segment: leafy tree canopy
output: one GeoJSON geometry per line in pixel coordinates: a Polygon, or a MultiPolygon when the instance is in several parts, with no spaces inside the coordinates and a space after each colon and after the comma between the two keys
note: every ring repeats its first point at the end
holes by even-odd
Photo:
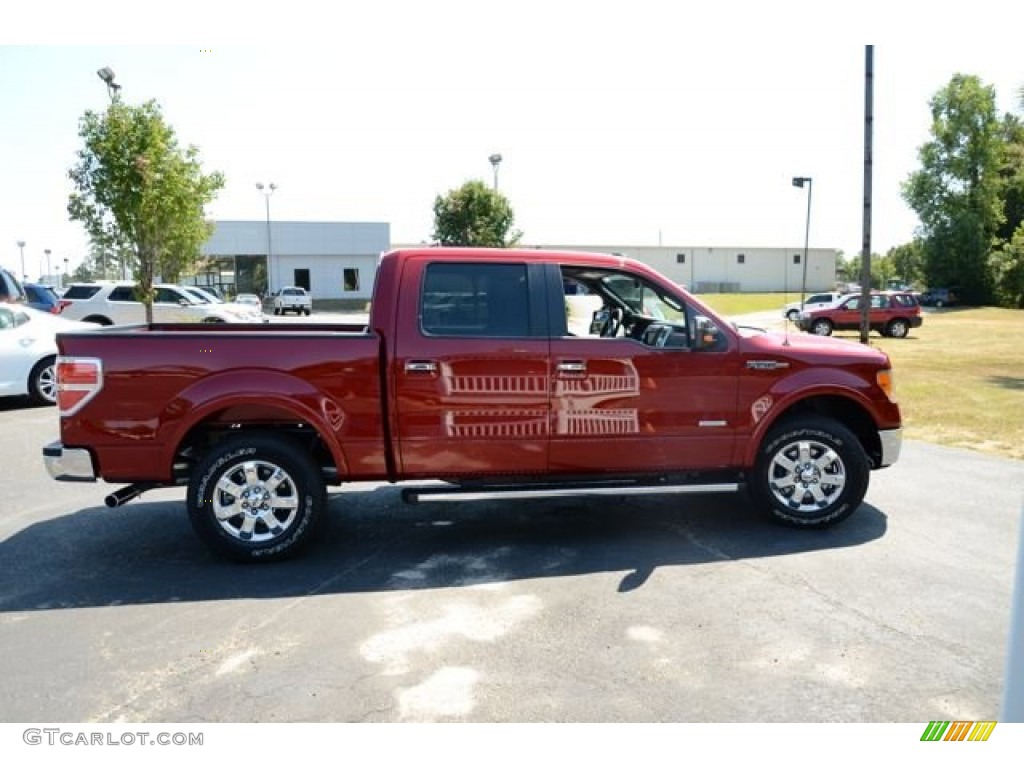
{"type": "Polygon", "coordinates": [[[507,198],[478,180],[472,180],[436,199],[434,203],[435,224],[433,237],[440,245],[453,246],[510,247],[518,243],[523,233],[511,230],[514,223],[514,214],[507,198]]]}
{"type": "Polygon", "coordinates": [[[152,100],[140,106],[125,105],[116,98],[104,114],[87,111],[81,120],[79,134],[84,143],[75,166],[68,172],[75,188],[69,199],[68,210],[71,219],[82,222],[95,250],[125,256],[135,278],[138,293],[146,305],[147,322],[151,322],[154,277],[172,281],[197,260],[201,246],[211,235],[212,225],[205,219],[204,208],[225,184],[221,173],[203,174],[196,147],[180,148],[173,129],[166,123],[158,105],[152,100]]]}

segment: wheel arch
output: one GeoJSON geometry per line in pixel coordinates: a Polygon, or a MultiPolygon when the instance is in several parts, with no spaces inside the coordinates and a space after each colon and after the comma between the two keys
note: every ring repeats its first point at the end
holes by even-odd
{"type": "Polygon", "coordinates": [[[771,430],[786,422],[796,421],[802,418],[831,418],[844,426],[857,437],[873,468],[881,464],[882,448],[877,426],[866,403],[854,396],[834,393],[817,393],[788,403],[772,415],[759,423],[747,445],[744,461],[745,466],[753,466],[762,443],[771,430]]]}
{"type": "Polygon", "coordinates": [[[322,469],[328,482],[337,482],[348,473],[348,460],[334,428],[345,420],[336,403],[305,382],[283,374],[260,376],[260,390],[237,392],[237,377],[231,377],[219,382],[204,382],[195,389],[184,392],[167,406],[161,416],[161,444],[165,446],[163,464],[178,483],[188,475],[187,465],[192,467],[214,445],[221,440],[245,431],[258,431],[264,433],[282,432],[303,445],[322,469]]]}

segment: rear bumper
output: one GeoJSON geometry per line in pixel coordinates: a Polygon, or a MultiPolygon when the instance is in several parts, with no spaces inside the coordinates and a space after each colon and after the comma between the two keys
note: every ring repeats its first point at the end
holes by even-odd
{"type": "Polygon", "coordinates": [[[53,479],[63,481],[86,482],[95,482],[97,478],[91,455],[86,449],[66,448],[58,440],[43,447],[43,458],[47,471],[53,479]]]}
{"type": "Polygon", "coordinates": [[[878,468],[890,466],[898,460],[901,450],[903,436],[901,428],[889,430],[880,430],[879,434],[881,446],[881,458],[878,468]]]}

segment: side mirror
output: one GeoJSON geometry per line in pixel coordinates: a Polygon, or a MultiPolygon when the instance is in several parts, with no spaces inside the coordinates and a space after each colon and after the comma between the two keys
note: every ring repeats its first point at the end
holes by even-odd
{"type": "Polygon", "coordinates": [[[720,331],[717,327],[709,318],[702,316],[695,317],[694,328],[694,334],[693,349],[698,350],[705,350],[717,348],[721,335],[720,331]]]}

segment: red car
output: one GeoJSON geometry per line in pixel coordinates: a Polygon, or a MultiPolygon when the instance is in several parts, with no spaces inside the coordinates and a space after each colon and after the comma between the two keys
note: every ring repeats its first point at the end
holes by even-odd
{"type": "MultiPolygon", "coordinates": [[[[903,338],[907,336],[910,329],[920,327],[923,322],[920,306],[915,296],[909,292],[871,293],[869,315],[870,329],[884,336],[903,338]]],[[[859,330],[861,320],[861,295],[855,294],[832,306],[803,313],[797,320],[798,328],[823,336],[831,335],[834,330],[859,330]]]]}

